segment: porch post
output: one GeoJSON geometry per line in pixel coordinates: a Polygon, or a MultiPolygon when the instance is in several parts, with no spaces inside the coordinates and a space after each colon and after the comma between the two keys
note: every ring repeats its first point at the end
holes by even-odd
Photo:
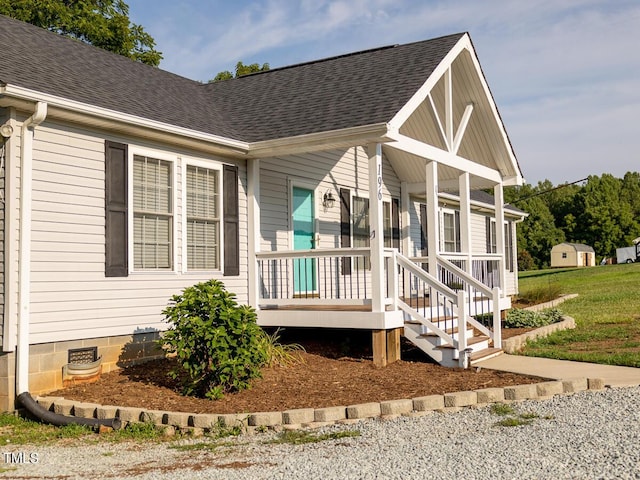
{"type": "Polygon", "coordinates": [[[439,238],[440,227],[438,219],[438,164],[434,161],[428,161],[426,165],[426,192],[427,214],[427,240],[429,256],[428,265],[428,272],[433,276],[437,278],[438,274],[437,269],[437,255],[439,252],[438,238],[439,238]]]}
{"type": "Polygon", "coordinates": [[[503,296],[506,289],[505,256],[504,216],[504,195],[502,183],[498,183],[494,187],[495,208],[496,222],[496,238],[497,252],[500,256],[499,264],[500,288],[503,296]]]}
{"type": "Polygon", "coordinates": [[[470,275],[472,274],[472,244],[470,222],[471,222],[470,205],[470,174],[467,172],[463,172],[459,177],[460,207],[460,224],[461,246],[461,251],[466,254],[465,264],[463,269],[470,275]]]}
{"type": "Polygon", "coordinates": [[[402,226],[401,231],[401,240],[402,254],[407,257],[411,257],[410,248],[410,210],[409,208],[410,200],[407,182],[402,182],[400,187],[401,193],[401,222],[402,226]]]}
{"type": "Polygon", "coordinates": [[[260,251],[261,245],[260,216],[260,159],[249,159],[247,163],[248,228],[248,302],[250,306],[257,309],[259,304],[259,285],[258,270],[256,254],[260,251]]]}
{"type": "Polygon", "coordinates": [[[371,280],[372,286],[372,312],[385,312],[385,283],[384,260],[383,255],[384,237],[382,193],[382,148],[381,144],[371,144],[368,147],[369,198],[370,246],[371,280]]]}

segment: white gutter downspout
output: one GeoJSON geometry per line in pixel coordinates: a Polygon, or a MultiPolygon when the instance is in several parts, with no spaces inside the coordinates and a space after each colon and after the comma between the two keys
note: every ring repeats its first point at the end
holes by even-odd
{"type": "Polygon", "coordinates": [[[30,280],[32,193],[33,140],[35,128],[43,122],[47,115],[47,102],[37,102],[34,114],[23,123],[21,133],[20,210],[19,295],[18,302],[19,306],[18,317],[16,366],[17,390],[16,395],[29,391],[29,338],[30,316],[30,280]]]}

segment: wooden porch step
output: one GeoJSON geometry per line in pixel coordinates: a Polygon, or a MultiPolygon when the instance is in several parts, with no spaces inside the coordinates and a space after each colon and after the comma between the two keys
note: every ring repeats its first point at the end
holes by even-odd
{"type": "MultiPolygon", "coordinates": [[[[431,322],[437,326],[438,326],[439,323],[444,323],[449,322],[457,318],[458,317],[452,316],[443,316],[439,317],[433,318],[431,322]]],[[[418,325],[418,324],[422,325],[423,323],[418,320],[413,319],[412,319],[405,320],[404,324],[414,324],[418,325]]]]}
{"type": "MultiPolygon", "coordinates": [[[[455,334],[459,332],[458,326],[454,328],[452,328],[442,329],[442,330],[449,335],[455,334]]],[[[423,333],[419,336],[424,337],[432,337],[437,336],[437,334],[431,331],[426,332],[428,333],[423,333]]],[[[477,337],[472,337],[475,338],[477,337]]]]}
{"type": "Polygon", "coordinates": [[[470,364],[473,365],[483,360],[487,360],[503,353],[503,350],[499,348],[495,348],[491,347],[483,350],[472,353],[470,357],[470,364]]]}
{"type": "MultiPolygon", "coordinates": [[[[467,339],[467,346],[470,346],[487,340],[490,338],[487,336],[477,336],[479,337],[474,337],[467,339]]],[[[441,349],[452,349],[456,348],[452,345],[450,344],[444,344],[436,347],[434,348],[441,349]]]]}

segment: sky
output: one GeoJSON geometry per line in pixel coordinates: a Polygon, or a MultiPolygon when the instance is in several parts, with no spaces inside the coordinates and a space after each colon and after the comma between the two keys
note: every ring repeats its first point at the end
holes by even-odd
{"type": "Polygon", "coordinates": [[[593,175],[608,173],[621,178],[628,171],[640,171],[640,0],[223,0],[128,0],[131,21],[142,26],[156,40],[156,47],[164,56],[159,68],[196,80],[207,81],[223,70],[234,71],[236,62],[268,64],[274,68],[387,45],[408,43],[460,32],[469,32],[484,73],[499,110],[526,182],[534,185],[546,179],[555,184],[575,181],[593,175]]]}

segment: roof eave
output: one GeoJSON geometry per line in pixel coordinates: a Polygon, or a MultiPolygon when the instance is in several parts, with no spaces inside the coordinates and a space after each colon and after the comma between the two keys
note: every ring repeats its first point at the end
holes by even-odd
{"type": "Polygon", "coordinates": [[[295,136],[254,142],[250,144],[248,158],[260,158],[289,155],[300,153],[334,148],[349,147],[356,145],[365,145],[371,143],[383,143],[391,140],[388,136],[388,126],[386,122],[328,131],[318,132],[295,136]]]}
{"type": "Polygon", "coordinates": [[[211,145],[219,154],[227,154],[235,157],[246,156],[249,149],[249,143],[191,129],[165,123],[88,104],[8,84],[0,84],[0,106],[13,106],[17,108],[22,108],[26,105],[38,102],[46,102],[52,115],[58,114],[59,116],[70,120],[92,118],[96,119],[95,125],[105,126],[109,124],[115,131],[123,131],[122,126],[127,125],[126,132],[131,132],[130,127],[156,133],[147,136],[165,139],[171,135],[211,145]]]}

